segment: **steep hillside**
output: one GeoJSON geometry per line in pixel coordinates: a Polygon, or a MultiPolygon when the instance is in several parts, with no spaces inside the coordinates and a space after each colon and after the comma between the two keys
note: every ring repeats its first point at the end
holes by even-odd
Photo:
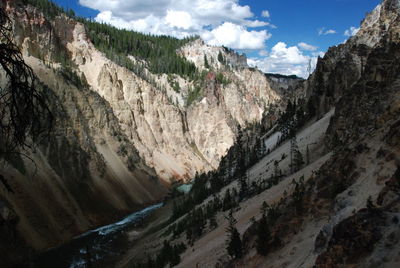
{"type": "Polygon", "coordinates": [[[240,57],[224,49],[208,47],[197,40],[181,49],[181,53],[197,65],[197,58],[188,56],[202,51],[200,58],[208,57],[212,62],[214,49],[220,51],[223,58],[223,63],[214,60],[217,64],[199,70],[200,79],[196,81],[177,74],[154,74],[141,59],[128,55],[134,66],[140,66],[140,76],[135,72],[120,66],[111,61],[92,44],[86,33],[84,25],[62,15],[56,16],[52,24],[34,8],[28,8],[26,13],[17,7],[14,12],[17,23],[17,38],[28,54],[45,60],[48,64],[55,63],[51,57],[55,44],[49,45],[49,41],[58,39],[67,50],[67,56],[71,61],[79,77],[85,77],[90,89],[96,92],[109,103],[124,133],[134,145],[148,166],[154,168],[159,176],[167,181],[171,178],[184,179],[192,177],[196,171],[207,171],[217,167],[220,159],[234,142],[238,124],[243,127],[250,123],[260,121],[267,104],[279,102],[280,96],[272,90],[261,72],[249,70],[243,60],[230,60],[231,58],[240,57]]]}
{"type": "MultiPolygon", "coordinates": [[[[167,195],[168,187],[176,181],[189,182],[186,195],[171,186],[166,204],[145,225],[128,227],[120,235],[129,246],[123,258],[106,260],[120,267],[161,267],[165,266],[196,267],[399,267],[400,219],[400,0],[384,0],[362,21],[359,32],[343,44],[330,48],[307,80],[263,73],[247,66],[246,57],[223,47],[208,46],[198,39],[179,40],[169,37],[147,36],[74,17],[44,0],[6,1],[15,40],[38,79],[38,86],[46,92],[55,120],[51,134],[35,146],[1,162],[0,231],[0,265],[29,260],[32,253],[57,245],[92,227],[115,220],[131,211],[159,201],[167,195]]],[[[85,264],[103,260],[91,256],[87,247],[85,264]]]]}
{"type": "Polygon", "coordinates": [[[157,233],[139,238],[140,244],[134,247],[120,263],[121,268],[143,261],[135,267],[149,267],[151,261],[159,261],[145,256],[144,249],[153,255],[162,247],[157,242],[167,239],[172,244],[186,243],[187,249],[181,256],[179,267],[398,267],[400,263],[399,253],[400,181],[400,90],[400,56],[400,0],[385,0],[362,21],[360,32],[343,44],[329,49],[325,56],[319,59],[316,70],[304,84],[305,99],[289,104],[278,123],[265,132],[254,132],[265,141],[261,143],[248,142],[258,138],[242,136],[221,163],[219,170],[199,177],[188,195],[175,200],[174,209],[176,216],[169,219],[169,225],[157,233]],[[256,163],[246,160],[259,151],[261,156],[254,158],[256,163]],[[238,232],[241,243],[235,238],[234,227],[238,232]],[[301,125],[302,115],[306,114],[306,121],[301,125]]]}
{"type": "MultiPolygon", "coordinates": [[[[68,74],[66,70],[55,71],[48,68],[35,58],[27,57],[25,61],[33,67],[38,77],[46,82],[51,103],[51,108],[56,119],[51,134],[31,151],[27,151],[21,156],[17,155],[2,166],[2,174],[11,188],[11,193],[3,188],[1,198],[7,210],[13,212],[2,215],[5,223],[2,235],[10,235],[14,232],[34,248],[41,249],[53,246],[99,224],[112,221],[131,211],[160,200],[166,194],[166,186],[158,180],[155,173],[142,162],[136,150],[121,133],[118,123],[108,104],[97,94],[91,91],[84,85],[74,85],[70,79],[64,79],[68,74]]],[[[9,247],[9,243],[1,242],[2,250],[13,252],[21,255],[27,253],[17,253],[21,244],[13,242],[14,247],[9,247]]],[[[6,238],[1,241],[15,241],[12,237],[6,238]]],[[[13,257],[11,253],[4,253],[5,256],[13,257]]]]}
{"type": "MultiPolygon", "coordinates": [[[[315,167],[312,176],[307,171],[312,164],[291,176],[298,181],[287,189],[288,196],[282,195],[280,199],[272,200],[265,195],[265,199],[272,207],[276,206],[279,215],[268,213],[269,239],[261,242],[267,247],[266,257],[257,254],[257,223],[251,224],[243,234],[246,256],[242,261],[236,262],[238,267],[309,267],[314,265],[318,267],[395,267],[399,265],[398,250],[398,226],[399,200],[399,176],[398,172],[400,155],[398,122],[400,113],[398,80],[400,74],[398,53],[399,49],[399,14],[400,1],[386,0],[373,11],[362,23],[360,31],[343,45],[330,49],[324,58],[319,60],[316,71],[306,83],[310,100],[316,100],[318,114],[322,115],[332,107],[336,108],[325,134],[325,152],[334,152],[319,169],[315,167]],[[298,178],[305,178],[304,183],[298,178]]],[[[283,150],[290,151],[281,147],[274,151],[283,150]]],[[[303,139],[300,132],[298,138],[303,139]]],[[[241,218],[239,211],[236,215],[241,218]]]]}
{"type": "Polygon", "coordinates": [[[316,108],[318,116],[328,111],[346,91],[350,89],[360,78],[364,71],[368,57],[373,48],[386,45],[386,44],[399,41],[398,1],[383,1],[382,4],[378,5],[362,22],[358,33],[343,44],[329,48],[323,59],[319,59],[315,70],[311,76],[306,82],[305,86],[305,90],[311,102],[316,108]]]}
{"type": "Polygon", "coordinates": [[[168,185],[176,180],[188,180],[196,174],[217,168],[221,159],[234,143],[239,128],[260,121],[267,107],[273,104],[280,108],[284,103],[278,92],[271,88],[265,76],[261,72],[247,68],[246,58],[224,48],[210,47],[198,40],[177,40],[165,37],[147,37],[106,26],[97,26],[92,22],[69,17],[60,9],[44,0],[1,1],[11,20],[15,43],[20,47],[26,62],[33,70],[38,79],[38,87],[44,88],[54,115],[55,121],[50,135],[34,147],[2,163],[1,174],[4,179],[1,184],[0,201],[2,212],[1,240],[0,251],[5,256],[4,263],[11,262],[28,255],[31,249],[42,250],[59,244],[92,227],[115,220],[130,212],[160,200],[166,195],[168,185]],[[110,54],[104,44],[104,39],[118,38],[112,34],[138,35],[142,42],[162,40],[178,46],[186,45],[161,57],[172,57],[177,65],[166,67],[154,60],[157,55],[146,58],[137,51],[129,52],[120,47],[117,54],[110,54]],[[209,59],[210,65],[199,65],[198,59],[209,59]]]}

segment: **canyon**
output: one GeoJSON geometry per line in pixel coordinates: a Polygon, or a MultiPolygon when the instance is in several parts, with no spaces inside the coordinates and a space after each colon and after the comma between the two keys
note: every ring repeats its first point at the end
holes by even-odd
{"type": "MultiPolygon", "coordinates": [[[[5,157],[1,163],[0,222],[0,266],[28,263],[34,255],[59,246],[88,231],[104,230],[99,226],[120,222],[127,215],[159,203],[154,213],[140,225],[124,229],[121,233],[127,248],[118,258],[111,258],[107,264],[89,257],[82,264],[93,262],[106,267],[143,267],[165,248],[165,240],[177,247],[182,244],[187,248],[181,252],[179,267],[399,267],[399,259],[400,119],[400,0],[383,0],[362,22],[359,31],[344,43],[330,48],[318,61],[315,70],[306,80],[293,76],[266,74],[248,66],[246,56],[224,47],[210,46],[197,38],[189,39],[176,50],[176,55],[195,70],[195,75],[155,72],[150,62],[132,54],[124,55],[129,64],[123,65],[119,57],[111,58],[92,36],[96,33],[103,42],[113,37],[96,32],[80,19],[60,12],[51,19],[43,10],[22,1],[5,1],[5,9],[10,18],[14,40],[37,79],[37,85],[46,95],[54,119],[50,133],[17,154],[5,157]],[[229,256],[225,248],[229,214],[236,219],[236,227],[242,242],[242,257],[229,256]],[[264,201],[267,205],[264,213],[268,220],[269,239],[262,242],[269,251],[260,255],[258,233],[263,215],[259,212],[264,201]],[[193,189],[184,195],[175,189],[180,184],[188,184],[193,189]],[[204,220],[199,232],[194,219],[204,220]],[[294,164],[295,154],[304,157],[294,164]]],[[[1,70],[0,81],[8,76],[1,70]]]]}

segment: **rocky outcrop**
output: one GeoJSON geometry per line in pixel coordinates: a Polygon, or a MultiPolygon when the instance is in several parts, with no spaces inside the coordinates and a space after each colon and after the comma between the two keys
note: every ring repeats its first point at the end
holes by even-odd
{"type": "MultiPolygon", "coordinates": [[[[175,80],[180,84],[181,92],[170,95],[171,90],[163,91],[124,68],[119,66],[107,59],[95,49],[86,36],[84,26],[78,23],[73,30],[73,41],[67,45],[73,60],[77,65],[77,69],[85,76],[88,83],[92,89],[109,102],[120,123],[121,128],[137,149],[147,165],[155,169],[157,174],[165,180],[173,179],[187,179],[192,177],[196,171],[203,172],[217,167],[220,159],[234,142],[237,124],[243,126],[254,121],[260,121],[265,106],[269,103],[278,101],[279,97],[270,87],[260,72],[251,71],[247,69],[210,71],[206,78],[206,84],[202,90],[203,94],[202,100],[187,107],[183,106],[180,100],[186,99],[190,87],[195,87],[190,83],[175,75],[175,80]],[[216,72],[221,72],[230,83],[223,84],[215,79],[216,72]]],[[[150,74],[154,79],[168,88],[165,76],[150,74]]]]}
{"type": "Polygon", "coordinates": [[[358,81],[363,74],[369,55],[373,49],[386,44],[393,43],[397,43],[400,41],[399,4],[399,0],[385,0],[372,11],[362,22],[358,33],[343,44],[329,48],[329,49],[323,58],[319,58],[315,71],[305,83],[305,90],[306,94],[317,110],[318,117],[330,110],[345,92],[351,89],[354,84],[358,81]]]}
{"type": "MultiPolygon", "coordinates": [[[[84,25],[64,15],[56,16],[50,21],[37,9],[31,6],[23,6],[20,1],[9,1],[8,12],[13,22],[15,41],[21,48],[26,62],[34,71],[49,98],[56,120],[51,134],[33,149],[24,153],[30,158],[19,156],[8,160],[7,166],[2,168],[1,173],[14,193],[0,192],[0,199],[17,215],[16,234],[32,248],[43,249],[56,245],[92,227],[112,221],[131,211],[159,200],[165,195],[168,183],[173,180],[188,180],[197,172],[204,172],[215,168],[236,139],[237,127],[260,121],[268,104],[281,102],[279,94],[270,88],[267,80],[261,72],[248,69],[245,56],[240,56],[224,48],[208,47],[198,40],[184,47],[178,52],[197,64],[205,55],[216,64],[206,71],[199,98],[188,105],[187,99],[194,82],[176,75],[154,74],[145,69],[148,79],[143,78],[111,61],[95,48],[87,36],[84,25]],[[170,79],[179,84],[180,91],[172,88],[170,79]],[[220,53],[224,61],[217,60],[220,53]]],[[[21,252],[28,249],[20,246],[21,252]]],[[[139,60],[130,57],[133,62],[139,60]]],[[[4,182],[0,187],[5,188],[4,182]]]]}
{"type": "MultiPolygon", "coordinates": [[[[399,76],[399,60],[400,28],[399,1],[386,0],[376,7],[366,18],[362,23],[359,32],[346,43],[343,47],[353,47],[347,53],[354,51],[359,55],[358,59],[353,61],[349,68],[353,68],[354,77],[352,82],[346,82],[337,98],[336,112],[328,129],[326,138],[328,146],[332,148],[340,144],[345,144],[358,139],[362,136],[367,135],[386,125],[390,118],[394,119],[399,111],[399,104],[396,95],[399,76]]],[[[323,59],[321,63],[327,61],[323,59]]],[[[330,76],[335,75],[331,72],[330,76]]]]}
{"type": "Polygon", "coordinates": [[[8,160],[8,164],[1,171],[13,192],[2,191],[0,199],[6,201],[18,217],[17,234],[25,239],[32,248],[41,249],[56,245],[92,227],[113,221],[132,211],[161,199],[166,192],[166,186],[156,178],[156,173],[145,165],[134,148],[122,133],[117,120],[109,106],[100,96],[83,85],[73,85],[69,79],[64,79],[65,71],[55,71],[48,68],[35,58],[29,56],[25,61],[33,67],[39,79],[46,82],[45,88],[50,100],[51,108],[56,119],[51,134],[41,141],[36,147],[8,160]]]}
{"type": "Polygon", "coordinates": [[[303,84],[305,80],[301,78],[294,75],[290,76],[283,75],[277,74],[265,74],[269,84],[272,89],[280,94],[284,100],[297,100],[301,98],[305,98],[304,88],[303,84]]]}
{"type": "Polygon", "coordinates": [[[399,101],[396,96],[398,92],[399,74],[400,73],[399,64],[400,57],[399,52],[400,45],[395,43],[391,43],[385,47],[380,47],[373,50],[369,55],[362,78],[349,90],[343,96],[338,102],[335,114],[328,129],[326,139],[328,144],[331,148],[358,140],[363,136],[370,135],[378,129],[386,126],[391,120],[395,120],[400,111],[399,101]]]}
{"type": "MultiPolygon", "coordinates": [[[[385,0],[363,21],[359,33],[348,41],[355,49],[367,51],[366,57],[355,65],[360,67],[361,73],[352,86],[344,89],[336,104],[335,113],[328,128],[326,136],[326,145],[333,150],[338,150],[337,155],[341,154],[343,148],[362,154],[368,153],[371,149],[376,150],[376,154],[370,153],[372,161],[371,165],[365,169],[368,174],[362,174],[355,184],[373,175],[374,183],[367,189],[372,192],[375,187],[379,187],[379,192],[369,196],[361,195],[366,207],[345,218],[341,215],[343,220],[334,227],[325,251],[319,255],[316,261],[316,267],[338,267],[343,264],[361,266],[396,266],[399,262],[394,253],[393,246],[399,243],[397,230],[398,226],[399,201],[398,197],[399,189],[398,185],[399,179],[398,165],[400,152],[399,141],[399,124],[400,104],[399,99],[400,71],[399,64],[400,39],[399,1],[385,0]],[[380,175],[390,169],[393,175],[380,175]],[[382,187],[383,182],[386,186],[382,187]]],[[[359,164],[368,161],[361,156],[357,156],[359,164]]]]}
{"type": "Polygon", "coordinates": [[[206,45],[201,39],[198,39],[182,47],[178,52],[178,53],[194,63],[198,68],[203,69],[220,69],[224,67],[228,67],[238,69],[248,68],[246,55],[244,54],[239,55],[239,54],[225,47],[219,47],[206,45]],[[207,60],[208,66],[205,65],[207,60]]]}
{"type": "MultiPolygon", "coordinates": [[[[345,267],[397,267],[400,262],[398,257],[399,235],[398,231],[400,204],[399,200],[400,126],[399,118],[400,110],[400,64],[399,45],[400,25],[399,14],[400,0],[384,0],[363,22],[358,33],[344,44],[329,49],[324,58],[319,59],[316,70],[305,83],[307,97],[315,106],[319,117],[332,107],[335,111],[325,135],[326,150],[333,153],[330,159],[308,179],[300,195],[284,196],[276,204],[281,215],[269,226],[271,233],[270,246],[267,258],[263,259],[255,254],[254,245],[250,247],[246,265],[271,267],[283,262],[286,266],[345,267]],[[294,255],[300,241],[312,236],[312,246],[302,249],[303,255],[302,259],[284,254],[294,255]],[[281,242],[279,247],[273,247],[272,243],[276,238],[281,242]]],[[[247,243],[255,240],[251,226],[244,235],[247,243]]]]}
{"type": "Polygon", "coordinates": [[[372,253],[375,245],[382,237],[382,233],[378,229],[383,226],[386,220],[384,215],[378,211],[369,211],[366,209],[359,212],[355,215],[346,219],[337,225],[334,229],[327,251],[320,255],[319,256],[316,261],[316,267],[338,267],[346,264],[348,265],[358,263],[361,258],[372,253]]]}
{"type": "MultiPolygon", "coordinates": [[[[221,69],[209,72],[206,88],[202,89],[204,97],[201,101],[187,107],[181,104],[181,99],[186,99],[190,87],[195,87],[190,83],[176,76],[175,80],[180,84],[181,94],[169,95],[170,89],[165,93],[153,85],[148,83],[131,72],[115,64],[107,59],[93,47],[86,37],[83,25],[77,23],[73,31],[74,41],[67,45],[73,59],[93,90],[99,93],[103,98],[109,102],[119,120],[122,129],[138,150],[140,155],[145,161],[147,165],[154,168],[159,176],[166,180],[171,178],[180,179],[187,179],[193,176],[195,172],[206,171],[217,167],[220,159],[227,151],[229,147],[233,144],[237,125],[243,126],[251,122],[261,120],[263,110],[267,103],[279,101],[279,96],[271,90],[267,82],[259,72],[253,72],[245,68],[236,71],[221,69]],[[230,83],[222,84],[212,78],[216,72],[221,72],[230,83]]],[[[160,83],[165,84],[165,77],[161,75],[151,75],[160,83]]],[[[197,49],[190,50],[190,46],[184,48],[191,53],[197,49]]],[[[227,57],[231,54],[223,53],[227,57]]],[[[193,43],[198,44],[199,40],[193,43]]]]}
{"type": "Polygon", "coordinates": [[[369,47],[374,47],[378,46],[383,43],[392,42],[400,42],[400,37],[399,33],[400,29],[399,22],[400,2],[397,0],[385,0],[379,5],[362,21],[360,29],[356,35],[350,39],[351,42],[360,45],[365,45],[369,47]]]}

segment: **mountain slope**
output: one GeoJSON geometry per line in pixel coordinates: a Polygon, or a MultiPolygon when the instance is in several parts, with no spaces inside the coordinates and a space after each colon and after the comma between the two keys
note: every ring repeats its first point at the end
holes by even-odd
{"type": "MultiPolygon", "coordinates": [[[[331,48],[318,62],[316,70],[304,84],[307,103],[297,103],[297,108],[307,106],[310,117],[302,127],[295,128],[296,134],[291,140],[281,141],[276,137],[282,136],[280,122],[263,136],[270,149],[255,165],[246,168],[246,175],[236,172],[241,160],[240,151],[231,149],[217,172],[198,178],[199,183],[185,200],[194,199],[201,192],[210,194],[193,207],[190,212],[178,218],[169,226],[148,238],[141,238],[142,244],[134,246],[121,263],[122,268],[141,260],[147,262],[142,250],[147,247],[152,255],[158,244],[157,236],[160,240],[168,239],[173,244],[187,243],[188,249],[181,256],[180,267],[398,267],[400,263],[399,253],[400,171],[400,64],[400,0],[384,0],[362,23],[359,32],[344,44],[331,48]],[[227,253],[228,225],[226,218],[230,210],[237,221],[236,227],[241,235],[243,257],[236,259],[227,253]],[[303,155],[304,161],[296,171],[293,160],[298,151],[303,155]],[[266,215],[268,229],[261,224],[263,201],[267,202],[266,215]],[[214,191],[215,178],[223,180],[221,190],[214,191]],[[267,249],[262,256],[258,250],[260,244],[267,249]],[[265,236],[259,236],[262,230],[265,236]],[[197,220],[190,221],[191,216],[197,220]]],[[[287,121],[297,121],[296,112],[287,121]]],[[[179,198],[176,202],[177,209],[184,208],[185,203],[179,207],[179,198]]]]}
{"type": "Polygon", "coordinates": [[[399,241],[395,239],[400,234],[395,230],[398,223],[399,203],[399,178],[398,173],[400,156],[398,120],[400,112],[398,82],[400,72],[398,59],[399,45],[399,1],[385,0],[363,22],[357,35],[338,47],[330,49],[324,58],[319,60],[317,69],[306,83],[306,87],[311,100],[316,100],[320,115],[333,106],[335,111],[325,135],[326,151],[333,151],[331,158],[310,176],[306,172],[307,167],[294,175],[299,178],[303,175],[307,182],[299,200],[297,195],[284,197],[276,203],[282,215],[270,226],[272,239],[264,242],[269,246],[269,253],[265,258],[257,255],[254,248],[254,233],[251,227],[244,233],[244,241],[249,249],[248,254],[242,263],[243,267],[266,266],[306,267],[314,265],[318,267],[339,267],[349,265],[360,267],[397,267],[400,261],[396,255],[399,241]],[[299,214],[299,202],[303,208],[299,214]],[[279,240],[279,247],[273,240],[279,240]]]}
{"type": "MultiPolygon", "coordinates": [[[[62,41],[79,76],[84,76],[91,89],[96,92],[110,104],[125,134],[135,146],[148,166],[155,168],[158,175],[167,181],[171,178],[190,178],[197,171],[206,171],[217,167],[220,159],[234,142],[238,124],[242,126],[260,120],[265,108],[269,103],[279,102],[280,96],[272,90],[261,72],[248,70],[243,61],[234,66],[220,63],[216,68],[203,70],[201,85],[189,79],[176,75],[154,74],[149,71],[145,62],[141,71],[147,79],[143,79],[133,72],[114,63],[97,50],[88,38],[83,24],[62,16],[56,17],[54,24],[49,26],[44,18],[33,9],[29,16],[17,10],[16,15],[22,29],[18,40],[22,41],[26,51],[36,57],[42,57],[51,63],[51,48],[47,47],[48,39],[52,33],[62,41]],[[188,101],[190,95],[200,87],[196,101],[192,106],[188,101]],[[207,129],[203,129],[204,125],[199,119],[208,119],[207,129]],[[206,116],[209,114],[215,115],[215,119],[206,116]],[[178,153],[175,148],[180,148],[178,153]],[[208,151],[211,147],[214,151],[208,151]]],[[[204,54],[212,60],[211,50],[215,49],[200,43],[204,54]]],[[[188,50],[195,51],[200,45],[195,40],[188,50]]],[[[228,53],[221,49],[224,59],[229,59],[231,52],[228,53]]],[[[142,60],[131,56],[132,62],[137,63],[142,60]]],[[[188,56],[188,60],[194,59],[188,56]]]]}
{"type": "Polygon", "coordinates": [[[61,10],[45,1],[23,0],[1,2],[13,22],[13,30],[15,41],[21,48],[25,60],[32,68],[38,79],[38,86],[43,87],[49,98],[49,102],[56,119],[51,134],[32,149],[24,151],[25,156],[8,159],[0,171],[15,193],[6,192],[6,185],[1,185],[0,199],[3,226],[0,230],[2,241],[18,241],[10,248],[6,242],[0,244],[1,254],[9,257],[2,262],[14,262],[27,254],[31,249],[42,250],[66,241],[92,227],[113,221],[130,212],[160,200],[166,195],[168,185],[176,180],[189,180],[195,173],[215,169],[236,139],[238,128],[260,121],[265,110],[271,103],[279,106],[284,103],[277,92],[270,87],[262,72],[248,69],[245,59],[226,49],[210,47],[196,40],[176,52],[178,56],[183,53],[188,62],[196,60],[184,54],[202,48],[201,58],[208,57],[211,63],[213,50],[220,51],[223,60],[214,66],[199,67],[195,77],[179,74],[150,72],[149,63],[138,56],[122,55],[130,62],[126,66],[114,58],[110,59],[91,40],[84,24],[65,15],[61,10]],[[28,3],[37,4],[41,9],[34,7],[28,3]]]}

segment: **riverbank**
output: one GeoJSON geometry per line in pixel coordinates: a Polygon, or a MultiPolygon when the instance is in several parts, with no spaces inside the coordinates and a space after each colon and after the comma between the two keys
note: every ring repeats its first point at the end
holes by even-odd
{"type": "Polygon", "coordinates": [[[141,210],[131,214],[117,222],[91,230],[79,236],[59,247],[47,251],[35,257],[33,263],[33,267],[58,267],[62,268],[99,267],[114,267],[115,262],[126,253],[126,249],[130,247],[131,242],[129,233],[142,228],[153,221],[149,219],[153,213],[162,207],[164,203],[160,203],[145,208],[141,210]]]}
{"type": "Polygon", "coordinates": [[[163,230],[166,226],[172,212],[172,202],[167,202],[163,207],[157,210],[146,218],[142,228],[134,228],[129,231],[128,235],[130,242],[129,250],[118,260],[114,267],[120,268],[124,267],[128,267],[137,260],[142,260],[148,256],[152,256],[156,254],[162,246],[163,240],[161,236],[163,230]]]}

